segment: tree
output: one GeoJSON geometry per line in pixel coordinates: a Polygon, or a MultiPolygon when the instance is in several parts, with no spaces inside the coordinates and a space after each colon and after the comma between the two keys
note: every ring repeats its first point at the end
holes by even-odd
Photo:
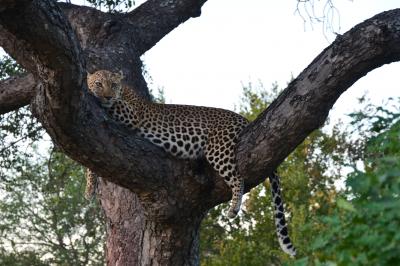
{"type": "MultiPolygon", "coordinates": [[[[96,9],[48,0],[1,0],[0,5],[0,45],[28,72],[24,75],[1,83],[0,104],[2,114],[29,103],[33,113],[59,149],[76,161],[89,168],[102,177],[99,189],[99,198],[107,220],[106,260],[109,265],[119,264],[128,265],[167,265],[198,264],[199,225],[209,209],[229,199],[230,192],[223,182],[203,161],[193,162],[173,158],[154,146],[109,119],[93,97],[88,94],[86,84],[86,71],[92,72],[98,69],[107,69],[115,72],[122,70],[125,76],[125,84],[145,97],[150,97],[142,74],[140,56],[176,27],[190,18],[200,16],[204,0],[149,0],[127,14],[113,13],[104,13],[96,9]]],[[[337,99],[350,85],[373,69],[387,63],[399,60],[399,29],[400,10],[393,10],[376,15],[340,36],[315,59],[242,133],[236,154],[240,173],[245,179],[245,191],[249,190],[264,180],[265,176],[274,170],[306,136],[323,124],[329,111],[337,99]]]]}

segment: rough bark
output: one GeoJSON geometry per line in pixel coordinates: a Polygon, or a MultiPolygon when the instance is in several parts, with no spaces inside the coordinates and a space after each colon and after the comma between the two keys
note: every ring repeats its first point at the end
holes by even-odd
{"type": "Polygon", "coordinates": [[[195,211],[177,221],[167,220],[160,222],[159,216],[155,217],[151,215],[146,214],[146,208],[142,207],[141,200],[127,189],[120,187],[116,187],[112,183],[102,181],[98,196],[101,200],[101,204],[107,218],[107,248],[106,253],[107,265],[194,265],[198,264],[199,258],[199,229],[201,221],[204,216],[205,212],[201,213],[195,211]]]}
{"type": "Polygon", "coordinates": [[[26,74],[28,75],[18,76],[12,77],[2,81],[0,81],[0,115],[12,111],[29,104],[31,100],[35,94],[36,83],[32,74],[26,74]]]}
{"type": "Polygon", "coordinates": [[[341,94],[359,79],[372,70],[386,64],[400,60],[400,10],[396,9],[379,14],[359,24],[344,34],[338,36],[334,42],[318,55],[302,73],[294,80],[288,86],[270,106],[243,132],[237,156],[241,172],[254,177],[258,175],[259,179],[255,178],[247,183],[251,186],[260,182],[261,173],[272,170],[270,166],[278,165],[284,158],[314,130],[321,126],[326,119],[330,110],[341,94]]]}
{"type": "MultiPolygon", "coordinates": [[[[201,219],[208,209],[230,198],[230,190],[204,161],[192,162],[173,158],[148,142],[110,120],[93,97],[87,93],[85,76],[86,70],[106,69],[124,72],[126,85],[148,97],[148,92],[141,70],[140,56],[170,31],[189,18],[197,16],[204,1],[194,0],[150,0],[129,14],[106,14],[91,8],[57,3],[50,0],[36,1],[22,0],[18,1],[0,0],[0,45],[37,79],[32,109],[55,143],[68,155],[96,172],[110,183],[100,182],[100,199],[108,221],[107,255],[108,265],[136,265],[198,265],[198,230],[201,219]],[[128,189],[120,188],[115,183],[128,189]]],[[[239,171],[245,179],[246,191],[258,184],[313,130],[322,125],[330,109],[339,96],[358,79],[373,69],[400,59],[400,10],[393,10],[378,15],[362,23],[338,38],[316,58],[258,118],[243,133],[237,148],[239,171]]],[[[14,93],[18,90],[7,86],[7,94],[14,93]]],[[[22,79],[16,79],[14,84],[21,84],[22,79]]],[[[3,106],[4,98],[0,98],[0,106],[3,106]]],[[[30,86],[26,83],[27,92],[30,86]]]]}

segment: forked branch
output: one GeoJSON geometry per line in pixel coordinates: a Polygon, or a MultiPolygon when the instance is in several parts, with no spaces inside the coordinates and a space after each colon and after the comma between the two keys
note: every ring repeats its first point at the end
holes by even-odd
{"type": "MultiPolygon", "coordinates": [[[[114,123],[95,102],[94,98],[87,94],[85,82],[85,59],[92,66],[105,66],[110,69],[126,66],[134,67],[123,70],[138,87],[144,78],[136,74],[140,72],[139,56],[151,47],[166,34],[188,18],[197,16],[204,1],[173,1],[150,0],[127,15],[130,25],[120,24],[114,28],[106,25],[115,38],[108,43],[103,39],[85,43],[85,50],[107,45],[108,49],[98,49],[102,52],[114,51],[118,58],[113,61],[110,57],[81,52],[79,41],[66,18],[55,2],[50,0],[36,1],[5,1],[0,1],[0,45],[40,81],[40,88],[34,102],[34,109],[37,116],[53,139],[69,156],[96,171],[105,178],[139,193],[155,191],[166,199],[171,191],[174,197],[191,199],[201,189],[207,192],[208,207],[230,198],[229,188],[217,178],[210,195],[210,183],[203,185],[195,179],[189,162],[173,158],[158,148],[114,123]],[[122,46],[125,35],[117,33],[127,27],[135,26],[137,43],[122,46]],[[132,53],[132,45],[136,46],[138,53],[132,53]]],[[[309,133],[322,125],[333,105],[340,95],[356,81],[373,69],[400,59],[400,9],[382,13],[358,25],[338,38],[316,58],[260,116],[243,133],[237,151],[239,171],[246,181],[247,189],[254,187],[282,162],[309,133]]],[[[217,177],[208,166],[206,171],[209,176],[217,177]]],[[[74,27],[77,32],[82,24],[76,23],[74,27]]],[[[85,41],[83,34],[79,40],[85,41]]]]}
{"type": "Polygon", "coordinates": [[[288,86],[270,106],[247,129],[242,136],[238,149],[238,159],[240,163],[240,172],[247,176],[248,185],[251,187],[259,183],[265,176],[269,172],[287,157],[294,148],[304,140],[306,136],[323,124],[330,110],[340,95],[359,79],[372,70],[386,64],[400,60],[400,9],[381,13],[357,25],[353,29],[338,37],[333,43],[317,56],[309,66],[294,80],[288,86]]]}

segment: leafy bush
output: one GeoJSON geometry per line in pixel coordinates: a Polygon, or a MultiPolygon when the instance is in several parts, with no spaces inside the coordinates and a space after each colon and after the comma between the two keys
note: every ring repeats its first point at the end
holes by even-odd
{"type": "Polygon", "coordinates": [[[362,170],[354,166],[353,171],[346,180],[347,191],[336,203],[337,209],[333,216],[322,216],[321,220],[325,223],[325,228],[314,242],[312,247],[320,259],[313,262],[318,265],[322,262],[334,265],[400,265],[400,137],[400,128],[399,113],[393,112],[381,107],[374,108],[374,115],[359,114],[355,117],[355,124],[369,127],[370,137],[366,144],[362,170]]]}

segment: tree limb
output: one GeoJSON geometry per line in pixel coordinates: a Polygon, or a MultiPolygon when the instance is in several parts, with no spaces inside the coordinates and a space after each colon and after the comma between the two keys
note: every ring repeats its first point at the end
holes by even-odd
{"type": "MultiPolygon", "coordinates": [[[[38,92],[33,103],[34,112],[57,146],[72,158],[92,169],[96,169],[96,173],[118,184],[128,187],[136,192],[144,193],[165,190],[164,197],[168,191],[176,190],[178,176],[183,176],[190,171],[191,163],[173,158],[165,153],[159,148],[118,125],[109,118],[101,107],[96,103],[95,98],[87,93],[86,85],[83,78],[86,74],[83,67],[85,57],[81,52],[74,33],[59,8],[50,0],[44,1],[20,1],[18,7],[8,9],[0,14],[0,23],[2,31],[8,34],[7,40],[0,38],[0,45],[11,43],[23,44],[27,51],[24,56],[17,57],[20,51],[11,45],[5,47],[6,51],[15,58],[18,57],[18,63],[36,74],[41,81],[38,92]],[[32,65],[36,66],[37,70],[28,68],[32,65]]],[[[134,64],[140,59],[119,55],[120,60],[129,60],[128,65],[136,66],[135,70],[127,73],[131,76],[140,71],[141,64],[134,64]]],[[[181,193],[192,193],[196,191],[193,184],[200,184],[195,180],[189,178],[181,181],[182,187],[191,182],[193,190],[187,190],[181,193]]],[[[135,79],[142,83],[142,75],[135,79]]],[[[110,64],[110,69],[116,65],[110,64]]]]}
{"type": "Polygon", "coordinates": [[[335,41],[320,54],[314,60],[279,96],[245,131],[242,135],[238,150],[237,158],[240,163],[240,172],[245,173],[248,178],[246,183],[251,187],[257,184],[289,155],[292,150],[306,138],[306,136],[323,124],[330,110],[340,95],[354,83],[370,71],[383,65],[400,60],[400,8],[379,14],[359,24],[349,31],[337,37],[335,41]]]}
{"type": "MultiPolygon", "coordinates": [[[[128,77],[127,82],[140,91],[147,90],[141,73],[139,55],[151,47],[161,38],[180,23],[196,14],[193,10],[199,11],[204,1],[160,1],[152,0],[127,16],[137,27],[138,41],[136,52],[132,52],[132,43],[126,43],[127,37],[122,32],[131,25],[120,24],[119,17],[111,17],[112,23],[98,23],[99,29],[111,34],[112,38],[105,40],[86,39],[85,52],[80,50],[80,43],[84,42],[82,31],[76,36],[64,15],[52,0],[35,1],[21,0],[9,8],[0,4],[0,44],[41,82],[33,105],[36,115],[57,145],[72,158],[91,168],[106,179],[130,189],[138,194],[142,202],[158,202],[157,208],[151,208],[159,215],[172,216],[178,213],[169,202],[179,199],[178,208],[192,208],[197,201],[198,207],[205,209],[230,198],[230,190],[209,166],[199,176],[194,172],[193,163],[171,157],[155,146],[112,121],[96,103],[95,99],[87,93],[85,81],[85,59],[94,70],[102,66],[106,69],[114,70],[121,66],[128,77]],[[164,3],[158,11],[152,9],[164,3]],[[203,176],[213,177],[204,180],[203,176]],[[168,2],[177,4],[169,6],[168,2]],[[179,18],[168,18],[175,15],[179,18]]],[[[246,178],[246,188],[250,189],[260,182],[313,130],[321,126],[333,104],[342,93],[357,80],[374,68],[400,59],[400,10],[392,10],[378,15],[358,25],[352,30],[337,38],[334,43],[322,52],[288,87],[243,133],[238,148],[239,173],[246,178]]],[[[95,21],[110,21],[107,14],[95,21]]],[[[75,31],[79,32],[83,24],[75,23],[75,31]]]]}
{"type": "Polygon", "coordinates": [[[35,93],[36,83],[32,74],[24,74],[26,75],[12,77],[5,80],[0,81],[0,115],[1,115],[29,104],[35,93]]]}
{"type": "MultiPolygon", "coordinates": [[[[180,24],[190,18],[199,16],[201,7],[206,0],[199,0],[183,1],[179,0],[171,1],[157,1],[148,1],[138,7],[127,15],[105,13],[90,7],[76,5],[68,3],[57,3],[76,32],[80,44],[85,54],[85,58],[94,58],[94,60],[89,60],[88,70],[92,72],[98,69],[104,69],[111,65],[118,65],[130,68],[117,59],[123,58],[120,55],[110,56],[115,50],[114,45],[122,42],[130,44],[132,39],[135,40],[136,45],[131,47],[134,53],[130,58],[134,58],[139,56],[149,49],[163,37],[180,24]],[[93,57],[98,57],[102,54],[106,55],[100,61],[93,57]],[[108,45],[99,46],[99,42],[104,43],[108,45]],[[114,35],[124,35],[122,36],[112,36],[114,35]],[[112,46],[109,42],[114,42],[112,46]],[[104,50],[101,48],[108,48],[104,50]]],[[[22,57],[26,57],[31,55],[31,51],[22,42],[14,42],[12,36],[10,39],[10,33],[3,28],[0,31],[0,38],[3,37],[2,46],[7,50],[12,49],[20,51],[13,56],[20,62],[24,61],[24,67],[32,71],[36,71],[36,65],[30,60],[21,60],[22,57]]],[[[6,0],[1,1],[3,11],[7,8],[15,8],[18,1],[6,0]]],[[[142,90],[143,84],[134,84],[134,80],[126,80],[139,90],[145,97],[149,97],[148,93],[142,90]]],[[[19,97],[25,97],[25,104],[28,104],[29,97],[34,95],[27,90],[27,95],[18,94],[19,97]]],[[[14,109],[4,109],[3,113],[14,109]]],[[[17,108],[21,107],[19,104],[11,108],[17,108]]],[[[117,72],[123,69],[116,69],[117,72]]],[[[140,62],[135,61],[136,65],[140,62]]]]}
{"type": "Polygon", "coordinates": [[[129,13],[127,17],[131,23],[135,30],[135,44],[139,55],[141,55],[147,51],[166,35],[182,23],[192,17],[197,17],[201,15],[201,6],[208,0],[149,0],[144,3],[129,13]]]}

